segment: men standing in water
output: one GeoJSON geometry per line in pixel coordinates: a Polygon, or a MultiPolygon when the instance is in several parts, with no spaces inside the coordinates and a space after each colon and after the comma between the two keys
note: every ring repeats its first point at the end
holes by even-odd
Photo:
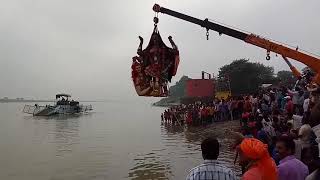
{"type": "Polygon", "coordinates": [[[233,171],[230,169],[224,166],[217,161],[217,159],[219,155],[219,142],[214,138],[206,138],[201,144],[202,155],[204,160],[204,163],[192,169],[186,179],[189,180],[204,180],[202,179],[209,180],[235,180],[237,179],[233,171]]]}

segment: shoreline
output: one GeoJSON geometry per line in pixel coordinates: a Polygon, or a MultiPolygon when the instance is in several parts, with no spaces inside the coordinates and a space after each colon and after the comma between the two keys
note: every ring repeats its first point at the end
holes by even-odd
{"type": "Polygon", "coordinates": [[[5,100],[1,99],[0,102],[1,103],[15,103],[30,102],[54,102],[54,100],[19,100],[11,99],[5,100]]]}
{"type": "Polygon", "coordinates": [[[166,97],[168,98],[164,98],[152,104],[153,106],[160,107],[170,107],[174,106],[181,105],[179,98],[174,98],[166,97]]]}
{"type": "MultiPolygon", "coordinates": [[[[52,103],[56,101],[54,100],[18,100],[12,99],[6,100],[0,99],[0,103],[32,103],[43,102],[52,103]]],[[[79,101],[82,102],[108,102],[106,101],[79,101]]]]}

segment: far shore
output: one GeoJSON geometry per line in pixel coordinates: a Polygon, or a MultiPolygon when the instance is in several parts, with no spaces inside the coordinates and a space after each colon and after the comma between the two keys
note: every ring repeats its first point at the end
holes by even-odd
{"type": "MultiPolygon", "coordinates": [[[[51,103],[57,101],[55,100],[33,100],[21,99],[23,100],[19,99],[0,99],[0,103],[23,103],[21,102],[30,103],[45,102],[51,103]]],[[[82,102],[106,102],[104,101],[79,101],[82,102]]]]}

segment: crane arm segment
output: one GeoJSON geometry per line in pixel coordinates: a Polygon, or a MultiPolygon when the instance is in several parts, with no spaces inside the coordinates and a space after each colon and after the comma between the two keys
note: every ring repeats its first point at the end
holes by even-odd
{"type": "MultiPolygon", "coordinates": [[[[320,59],[309,55],[299,51],[271,41],[253,34],[249,34],[227,27],[221,25],[216,23],[211,22],[207,19],[203,20],[186,15],[166,8],[162,7],[156,3],[153,8],[154,12],[159,12],[181,19],[201,26],[208,30],[212,30],[217,32],[220,34],[224,34],[232,37],[237,39],[245,41],[245,42],[259,47],[267,50],[267,53],[273,52],[281,55],[284,57],[293,59],[298,61],[308,66],[317,73],[315,77],[314,81],[320,85],[320,59]]],[[[292,71],[293,66],[290,67],[292,71]]],[[[299,73],[293,72],[297,74],[299,73]]]]}
{"type": "Polygon", "coordinates": [[[302,77],[301,73],[294,67],[286,57],[282,56],[283,58],[290,68],[294,76],[299,79],[302,77]]]}
{"type": "Polygon", "coordinates": [[[245,40],[248,35],[248,34],[220,25],[216,23],[211,22],[207,19],[203,20],[186,15],[169,9],[162,7],[161,7],[157,4],[155,4],[153,8],[153,9],[155,12],[159,12],[187,21],[201,26],[202,27],[206,28],[208,30],[213,30],[218,32],[221,34],[225,34],[232,37],[242,40],[245,40]]]}
{"type": "Polygon", "coordinates": [[[284,57],[293,59],[298,61],[308,66],[315,71],[315,72],[320,73],[320,59],[317,58],[301,52],[299,51],[271,41],[260,37],[253,34],[251,34],[246,37],[245,42],[259,47],[265,49],[269,52],[273,52],[281,55],[284,57]]]}

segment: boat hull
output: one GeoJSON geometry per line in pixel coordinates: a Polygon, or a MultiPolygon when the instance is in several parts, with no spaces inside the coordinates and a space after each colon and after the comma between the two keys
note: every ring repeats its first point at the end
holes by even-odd
{"type": "Polygon", "coordinates": [[[34,116],[50,116],[60,114],[70,115],[75,114],[87,112],[92,110],[92,105],[79,105],[75,106],[67,105],[46,106],[42,106],[36,105],[33,106],[27,105],[26,104],[23,110],[24,113],[31,114],[34,116]]]}

